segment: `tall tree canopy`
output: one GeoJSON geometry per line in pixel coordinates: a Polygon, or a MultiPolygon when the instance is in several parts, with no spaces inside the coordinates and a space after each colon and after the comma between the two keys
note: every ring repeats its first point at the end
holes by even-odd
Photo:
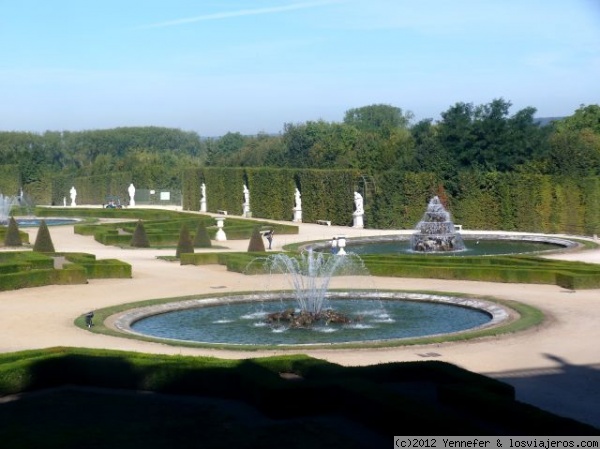
{"type": "Polygon", "coordinates": [[[379,134],[388,135],[394,130],[401,128],[407,128],[413,116],[411,112],[403,113],[401,108],[383,104],[377,104],[348,110],[345,114],[343,122],[348,125],[354,126],[361,131],[374,132],[379,134]]]}

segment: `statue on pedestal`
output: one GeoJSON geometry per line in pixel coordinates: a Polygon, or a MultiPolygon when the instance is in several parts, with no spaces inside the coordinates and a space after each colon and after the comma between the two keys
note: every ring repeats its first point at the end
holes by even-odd
{"type": "Polygon", "coordinates": [[[355,210],[353,214],[353,228],[364,228],[364,223],[363,219],[364,215],[364,211],[363,198],[361,194],[355,191],[354,196],[355,210]]]}
{"type": "Polygon", "coordinates": [[[129,198],[129,206],[135,206],[135,191],[136,191],[135,187],[133,183],[131,183],[128,188],[129,198]]]}
{"type": "Polygon", "coordinates": [[[293,209],[294,214],[293,221],[294,222],[302,222],[302,205],[301,194],[298,188],[296,188],[295,191],[294,196],[295,202],[295,206],[293,209]]]}
{"type": "Polygon", "coordinates": [[[244,183],[243,188],[244,200],[243,207],[243,216],[247,218],[251,218],[250,203],[250,193],[248,188],[244,183]]]}
{"type": "Polygon", "coordinates": [[[201,191],[200,210],[202,212],[207,212],[206,186],[204,182],[201,185],[201,191]]]}
{"type": "Polygon", "coordinates": [[[77,192],[74,186],[72,186],[72,187],[70,190],[71,206],[76,206],[76,202],[77,192]]]}

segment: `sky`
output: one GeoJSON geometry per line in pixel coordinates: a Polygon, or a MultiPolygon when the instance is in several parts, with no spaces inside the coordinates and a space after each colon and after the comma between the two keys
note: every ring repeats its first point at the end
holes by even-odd
{"type": "Polygon", "coordinates": [[[512,103],[511,114],[529,106],[537,109],[536,117],[569,116],[582,105],[600,104],[600,0],[206,0],[0,0],[0,131],[73,131],[130,126],[162,126],[197,132],[201,136],[218,136],[230,132],[249,134],[282,132],[284,124],[320,120],[341,123],[347,110],[375,104],[390,104],[414,115],[413,123],[422,119],[440,120],[440,114],[459,102],[482,105],[500,97],[512,103]]]}

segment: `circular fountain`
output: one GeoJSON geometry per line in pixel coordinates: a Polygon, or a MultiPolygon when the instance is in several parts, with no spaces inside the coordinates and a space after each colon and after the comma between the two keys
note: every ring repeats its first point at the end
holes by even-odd
{"type": "MultiPolygon", "coordinates": [[[[431,254],[443,256],[480,256],[547,253],[568,249],[578,248],[580,244],[565,238],[540,234],[483,232],[459,232],[450,215],[438,197],[434,196],[429,202],[423,216],[411,234],[404,233],[369,237],[356,237],[346,242],[347,251],[352,254],[360,255],[375,254],[414,254],[418,255],[431,254]]],[[[311,243],[300,248],[323,252],[327,252],[333,249],[335,241],[324,243],[311,243]]]]}
{"type": "Polygon", "coordinates": [[[113,323],[118,330],[146,337],[204,344],[286,346],[377,342],[461,332],[497,325],[511,316],[509,310],[492,302],[450,296],[400,292],[379,292],[375,290],[335,290],[330,288],[333,279],[345,285],[358,285],[371,279],[357,255],[333,255],[308,251],[297,257],[279,254],[252,263],[262,263],[268,280],[274,280],[264,293],[260,293],[204,297],[133,309],[118,316],[113,323]],[[287,284],[292,289],[282,290],[281,284],[287,284]]]}

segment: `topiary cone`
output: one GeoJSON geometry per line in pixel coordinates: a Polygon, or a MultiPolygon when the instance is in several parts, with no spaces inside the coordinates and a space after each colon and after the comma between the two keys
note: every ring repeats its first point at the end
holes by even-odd
{"type": "Polygon", "coordinates": [[[33,251],[37,252],[50,253],[54,253],[55,249],[50,235],[48,227],[45,220],[41,220],[35,242],[33,247],[33,251]]]}
{"type": "Polygon", "coordinates": [[[248,252],[266,252],[265,248],[263,238],[261,233],[259,227],[255,227],[251,236],[248,248],[248,252]]]}
{"type": "Polygon", "coordinates": [[[194,246],[188,229],[186,224],[183,224],[180,231],[179,239],[176,252],[176,257],[179,258],[181,254],[188,253],[194,253],[194,246]]]}
{"type": "Polygon", "coordinates": [[[8,223],[7,231],[5,235],[4,244],[6,246],[22,246],[22,240],[19,232],[18,225],[15,219],[11,216],[8,223]]]}
{"type": "Polygon", "coordinates": [[[134,231],[130,245],[133,247],[140,247],[144,248],[151,247],[143,224],[141,218],[137,223],[136,227],[134,231]]]}
{"type": "Polygon", "coordinates": [[[201,221],[199,221],[193,243],[194,248],[208,248],[213,247],[208,233],[205,224],[201,221]]]}

